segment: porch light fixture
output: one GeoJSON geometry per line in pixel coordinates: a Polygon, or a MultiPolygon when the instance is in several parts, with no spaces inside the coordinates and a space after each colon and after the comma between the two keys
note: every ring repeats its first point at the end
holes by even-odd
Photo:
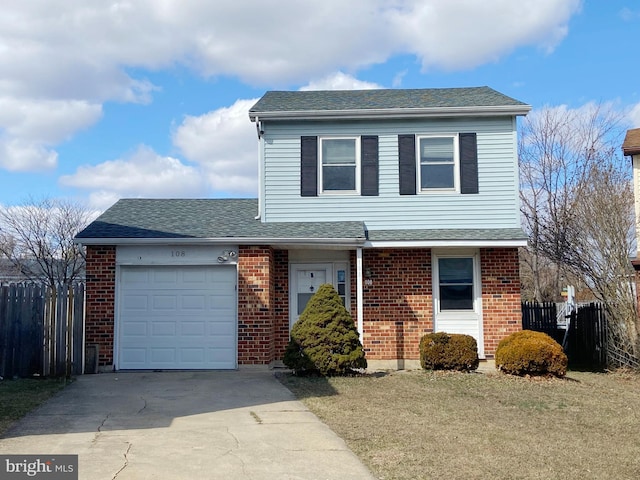
{"type": "Polygon", "coordinates": [[[232,250],[226,250],[222,252],[222,253],[217,259],[219,263],[224,263],[236,258],[238,253],[232,250]]]}

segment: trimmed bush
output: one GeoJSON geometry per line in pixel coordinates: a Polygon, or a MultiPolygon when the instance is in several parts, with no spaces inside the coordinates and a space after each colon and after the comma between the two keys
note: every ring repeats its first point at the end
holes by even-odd
{"type": "Polygon", "coordinates": [[[545,333],[528,330],[521,330],[503,339],[498,345],[495,356],[496,369],[506,373],[516,375],[553,375],[562,378],[566,373],[568,359],[561,346],[555,340],[545,333]]]}
{"type": "Polygon", "coordinates": [[[322,284],[309,301],[305,309],[291,331],[291,338],[284,355],[283,362],[297,374],[308,374],[313,373],[325,376],[345,375],[351,373],[355,370],[367,367],[364,351],[356,327],[350,314],[344,306],[338,294],[331,284],[322,284]]]}
{"type": "Polygon", "coordinates": [[[422,369],[438,370],[442,369],[447,370],[472,371],[478,368],[479,363],[477,347],[477,342],[472,336],[461,334],[450,334],[443,332],[439,332],[424,335],[420,342],[420,358],[422,369]]]}

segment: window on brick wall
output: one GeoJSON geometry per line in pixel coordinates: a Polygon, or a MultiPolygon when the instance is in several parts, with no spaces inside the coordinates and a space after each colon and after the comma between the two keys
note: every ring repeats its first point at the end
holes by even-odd
{"type": "Polygon", "coordinates": [[[474,310],[474,259],[471,257],[442,257],[438,259],[438,294],[440,311],[459,310],[474,310]]]}

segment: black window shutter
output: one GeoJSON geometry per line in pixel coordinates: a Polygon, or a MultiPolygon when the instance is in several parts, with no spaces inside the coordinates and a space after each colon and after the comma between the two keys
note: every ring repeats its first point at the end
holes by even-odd
{"type": "Polygon", "coordinates": [[[416,194],[416,169],[415,146],[415,135],[398,135],[399,167],[399,191],[400,195],[412,195],[416,194]]]}
{"type": "Polygon", "coordinates": [[[317,136],[301,136],[301,196],[317,196],[317,170],[318,166],[317,157],[317,136]]]}
{"type": "Polygon", "coordinates": [[[378,196],[379,192],[379,179],[378,156],[378,136],[361,136],[361,196],[378,196]]]}
{"type": "Polygon", "coordinates": [[[459,133],[459,140],[460,167],[461,189],[461,194],[476,194],[479,192],[478,181],[477,146],[477,140],[476,133],[459,133]]]}

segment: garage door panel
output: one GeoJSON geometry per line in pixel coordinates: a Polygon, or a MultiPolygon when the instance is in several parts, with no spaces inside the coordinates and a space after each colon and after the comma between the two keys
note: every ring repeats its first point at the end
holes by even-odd
{"type": "Polygon", "coordinates": [[[148,308],[148,304],[149,304],[147,295],[137,295],[129,294],[123,297],[123,309],[128,310],[133,310],[146,311],[148,308]]]}
{"type": "Polygon", "coordinates": [[[159,321],[151,321],[151,337],[164,337],[168,336],[175,337],[176,333],[176,322],[174,321],[167,322],[159,321]]]}
{"type": "Polygon", "coordinates": [[[173,285],[177,284],[178,276],[178,271],[174,268],[157,268],[152,271],[152,286],[158,286],[160,287],[168,285],[173,285]]]}
{"type": "Polygon", "coordinates": [[[206,327],[206,322],[202,321],[197,322],[189,321],[184,321],[180,323],[180,334],[183,336],[194,336],[201,337],[205,335],[206,327]]]}
{"type": "Polygon", "coordinates": [[[147,337],[147,330],[148,322],[138,321],[131,321],[122,325],[122,332],[123,336],[130,337],[147,337]]]}
{"type": "Polygon", "coordinates": [[[153,295],[153,311],[176,311],[178,303],[178,298],[174,295],[153,295]]]}
{"type": "Polygon", "coordinates": [[[185,295],[181,297],[181,308],[185,310],[193,310],[204,311],[207,307],[207,299],[205,295],[185,295]]]}
{"type": "Polygon", "coordinates": [[[119,369],[227,369],[236,367],[237,350],[236,275],[235,267],[225,266],[124,266],[120,270],[118,336],[119,369]]]}
{"type": "Polygon", "coordinates": [[[147,348],[130,348],[122,348],[120,356],[121,356],[121,361],[125,362],[131,366],[128,368],[141,368],[148,363],[147,360],[147,348]]]}

